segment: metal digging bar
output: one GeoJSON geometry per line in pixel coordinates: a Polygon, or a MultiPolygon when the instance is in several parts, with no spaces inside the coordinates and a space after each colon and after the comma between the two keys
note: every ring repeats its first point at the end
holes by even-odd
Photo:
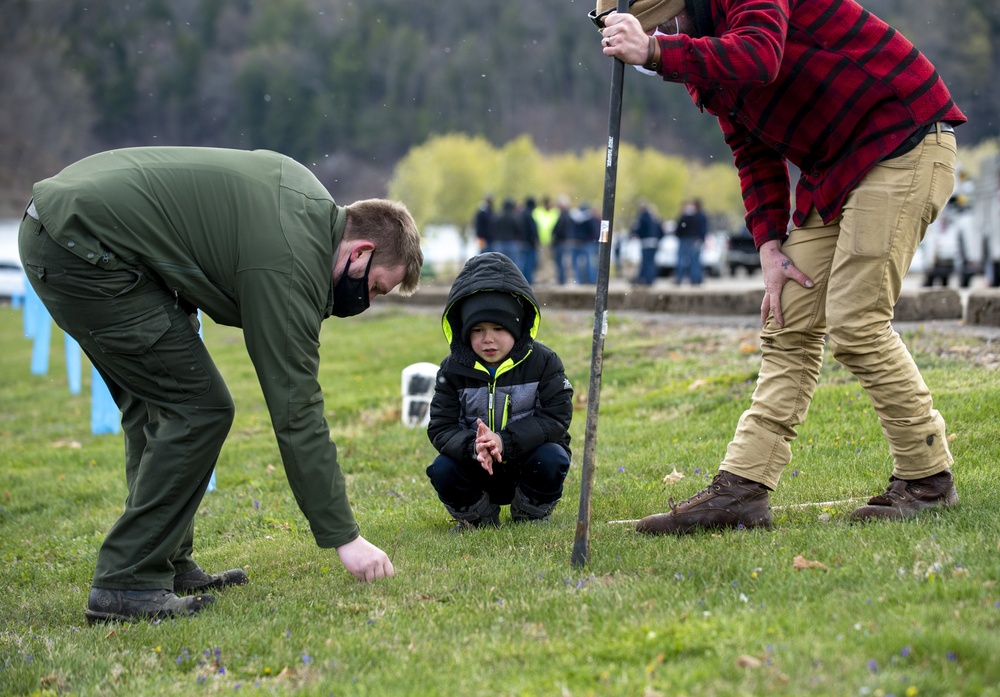
{"type": "MultiPolygon", "coordinates": [[[[609,120],[599,252],[599,261],[595,305],[593,340],[579,510],[571,561],[573,565],[578,567],[586,565],[590,558],[590,527],[592,491],[596,465],[595,456],[603,361],[604,343],[607,330],[607,311],[616,187],[624,71],[624,63],[616,57],[613,62],[610,99],[609,120]]],[[[628,12],[628,0],[617,0],[617,12],[628,12]]]]}

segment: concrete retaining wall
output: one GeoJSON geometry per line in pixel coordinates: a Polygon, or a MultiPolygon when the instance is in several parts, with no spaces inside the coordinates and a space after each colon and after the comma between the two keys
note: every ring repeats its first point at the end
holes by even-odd
{"type": "MultiPolygon", "coordinates": [[[[759,315],[762,296],[762,289],[695,288],[621,287],[609,288],[608,309],[612,311],[643,311],[673,314],[691,314],[701,316],[737,315],[759,315]]],[[[965,320],[968,324],[1000,326],[1000,289],[982,289],[969,292],[964,315],[962,297],[956,289],[937,287],[903,290],[895,309],[895,317],[898,321],[965,320]]],[[[536,289],[536,297],[543,308],[592,311],[595,303],[594,286],[543,286],[536,289]]],[[[450,289],[447,285],[428,283],[410,298],[404,298],[394,293],[386,297],[390,302],[413,303],[443,309],[450,289]]]]}
{"type": "Polygon", "coordinates": [[[1000,327],[1000,287],[971,291],[967,299],[966,320],[968,324],[983,325],[1000,327]]]}

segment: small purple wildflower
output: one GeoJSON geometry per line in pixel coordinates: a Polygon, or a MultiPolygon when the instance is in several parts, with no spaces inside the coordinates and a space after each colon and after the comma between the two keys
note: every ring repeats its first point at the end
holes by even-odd
{"type": "Polygon", "coordinates": [[[620,473],[624,473],[625,471],[625,466],[623,465],[618,468],[618,472],[620,473]]]}
{"type": "Polygon", "coordinates": [[[303,652],[302,657],[302,659],[303,663],[307,665],[312,663],[313,662],[313,658],[312,657],[308,655],[308,653],[303,652]]]}
{"type": "Polygon", "coordinates": [[[222,675],[226,673],[226,670],[224,666],[220,666],[218,670],[218,674],[222,675]]]}
{"type": "Polygon", "coordinates": [[[867,664],[867,668],[870,672],[874,674],[878,672],[878,665],[876,659],[870,659],[867,664]]]}
{"type": "Polygon", "coordinates": [[[260,502],[258,500],[254,499],[253,502],[255,509],[259,510],[260,506],[260,502]]]}
{"type": "Polygon", "coordinates": [[[290,629],[286,629],[285,632],[285,636],[286,638],[290,638],[291,634],[291,630],[290,629]]]}
{"type": "Polygon", "coordinates": [[[953,662],[957,661],[957,656],[954,652],[948,651],[946,655],[947,660],[951,662],[953,662]]]}
{"type": "Polygon", "coordinates": [[[908,657],[911,653],[911,649],[909,645],[907,645],[902,648],[900,652],[900,655],[904,657],[908,657]]]}
{"type": "Polygon", "coordinates": [[[201,684],[205,682],[206,681],[206,677],[204,676],[199,676],[196,681],[199,684],[201,684]]]}
{"type": "Polygon", "coordinates": [[[701,472],[701,471],[700,467],[696,467],[694,470],[695,475],[696,474],[700,474],[701,472]]]}
{"type": "Polygon", "coordinates": [[[791,474],[792,477],[797,477],[799,474],[799,470],[797,469],[795,469],[791,474]]]}

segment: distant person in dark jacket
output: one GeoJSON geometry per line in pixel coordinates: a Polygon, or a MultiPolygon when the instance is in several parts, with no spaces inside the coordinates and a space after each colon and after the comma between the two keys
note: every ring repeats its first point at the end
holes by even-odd
{"type": "Polygon", "coordinates": [[[648,204],[640,203],[638,214],[631,230],[631,236],[639,240],[640,245],[641,259],[639,272],[634,282],[641,285],[650,285],[654,283],[657,277],[657,268],[655,258],[660,241],[663,235],[661,224],[653,213],[648,204]]]}
{"type": "Polygon", "coordinates": [[[539,227],[535,217],[536,203],[534,197],[526,197],[522,211],[522,217],[525,236],[525,243],[522,261],[521,270],[530,286],[535,283],[535,276],[538,266],[540,244],[539,227]]]}
{"type": "Polygon", "coordinates": [[[572,269],[573,257],[573,249],[575,242],[573,235],[573,228],[574,224],[570,212],[570,203],[568,197],[561,194],[557,199],[558,215],[552,231],[552,239],[553,261],[556,273],[556,280],[559,285],[566,285],[568,278],[568,270],[572,269]]]}
{"type": "Polygon", "coordinates": [[[486,252],[491,251],[493,236],[493,225],[495,217],[493,198],[491,194],[486,194],[477,208],[473,221],[479,252],[486,252]]]}
{"type": "Polygon", "coordinates": [[[525,227],[525,217],[513,199],[507,198],[503,201],[500,213],[496,216],[492,227],[493,235],[492,250],[508,256],[520,269],[524,267],[524,258],[528,233],[525,227]]]}
{"type": "Polygon", "coordinates": [[[451,351],[441,364],[430,408],[429,438],[439,453],[426,472],[446,509],[462,528],[499,525],[500,506],[509,504],[513,522],[547,520],[562,495],[564,481],[570,468],[569,430],[573,409],[573,390],[558,355],[535,339],[540,323],[540,310],[530,286],[510,259],[496,252],[471,258],[453,284],[442,319],[443,330],[451,351]]]}
{"type": "Polygon", "coordinates": [[[675,234],[678,240],[675,281],[679,286],[686,276],[692,285],[696,286],[701,284],[703,279],[703,270],[701,258],[701,254],[708,230],[708,220],[701,208],[700,199],[694,199],[684,204],[681,215],[678,219],[675,234]]]}
{"type": "Polygon", "coordinates": [[[817,383],[827,336],[835,358],[858,378],[874,406],[894,460],[887,490],[853,512],[853,519],[902,518],[957,502],[945,424],[913,359],[891,324],[903,279],[921,239],[952,193],[956,160],[955,126],[966,121],[934,66],[905,37],[853,0],[746,2],[742,0],[635,0],[627,13],[616,13],[614,0],[600,0],[590,16],[601,29],[603,53],[654,72],[669,82],[684,83],[698,108],[715,115],[732,152],[741,183],[749,227],[759,250],[764,282],[759,380],[749,409],[742,415],[714,483],[699,494],[639,523],[642,533],[682,533],[706,528],[770,526],[769,495],[792,456],[791,444],[806,414],[817,383]],[[788,161],[799,169],[793,210],[788,161]]]}
{"type": "Polygon", "coordinates": [[[369,581],[395,573],[387,554],[360,536],[325,413],[323,392],[318,380],[321,326],[326,317],[350,317],[367,309],[371,300],[399,286],[405,295],[417,289],[422,261],[419,230],[403,205],[376,199],[340,206],[306,167],[278,153],[207,148],[124,148],[91,156],[36,184],[19,232],[20,253],[31,284],[59,327],[77,340],[103,378],[122,413],[128,495],[123,512],[100,548],[85,617],[91,622],[196,613],[214,599],[204,591],[248,582],[243,569],[205,573],[193,559],[194,520],[233,420],[234,401],[198,333],[198,309],[220,324],[240,327],[263,392],[289,484],[320,548],[335,548],[344,566],[356,579],[369,581]]]}
{"type": "Polygon", "coordinates": [[[569,213],[572,220],[571,237],[574,243],[572,247],[572,263],[577,284],[595,284],[597,279],[597,256],[599,248],[600,220],[595,210],[589,203],[583,202],[569,213]]]}

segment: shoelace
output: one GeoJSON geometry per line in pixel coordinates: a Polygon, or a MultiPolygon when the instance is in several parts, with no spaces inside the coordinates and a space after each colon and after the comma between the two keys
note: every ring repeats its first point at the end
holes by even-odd
{"type": "MultiPolygon", "coordinates": [[[[690,502],[699,500],[704,496],[708,494],[709,490],[721,491],[721,484],[719,484],[716,477],[708,487],[699,491],[690,497],[682,501],[680,505],[690,502]]],[[[675,504],[674,500],[671,496],[668,500],[668,506],[670,510],[675,510],[678,504],[675,504]]]]}

